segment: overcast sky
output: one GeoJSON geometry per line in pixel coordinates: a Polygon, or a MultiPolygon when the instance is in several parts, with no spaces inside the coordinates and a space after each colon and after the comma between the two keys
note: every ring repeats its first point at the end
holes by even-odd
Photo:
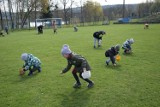
{"type": "MultiPolygon", "coordinates": [[[[91,1],[96,1],[100,3],[102,5],[108,5],[119,4],[123,4],[123,0],[93,0],[91,1]],[[106,3],[106,1],[107,1],[107,2],[106,3]]],[[[125,4],[135,4],[140,3],[148,1],[146,0],[125,0],[125,4]]],[[[147,0],[149,1],[153,1],[154,0],[147,0]]]]}

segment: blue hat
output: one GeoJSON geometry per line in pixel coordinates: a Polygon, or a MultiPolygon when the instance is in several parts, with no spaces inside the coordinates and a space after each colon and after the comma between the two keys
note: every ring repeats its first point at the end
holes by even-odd
{"type": "Polygon", "coordinates": [[[21,56],[21,59],[24,61],[26,61],[28,57],[28,54],[27,53],[23,53],[21,56]]]}
{"type": "Polygon", "coordinates": [[[132,38],[128,40],[130,41],[129,42],[132,44],[134,43],[134,39],[132,38]]]}
{"type": "Polygon", "coordinates": [[[72,53],[69,47],[69,45],[65,44],[64,44],[61,50],[61,54],[63,55],[72,53]]]}

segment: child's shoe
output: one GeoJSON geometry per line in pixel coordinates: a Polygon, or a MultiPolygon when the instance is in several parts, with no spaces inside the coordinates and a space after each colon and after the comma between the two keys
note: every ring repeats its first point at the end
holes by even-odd
{"type": "Polygon", "coordinates": [[[41,67],[39,67],[38,70],[38,72],[41,72],[41,67]]]}
{"type": "Polygon", "coordinates": [[[106,64],[109,65],[108,61],[106,61],[106,64]]]}
{"type": "Polygon", "coordinates": [[[91,88],[95,85],[94,84],[92,81],[91,83],[89,83],[87,87],[90,88],[91,88]]]}
{"type": "Polygon", "coordinates": [[[32,74],[31,71],[28,75],[29,76],[33,75],[32,74]]]}
{"type": "Polygon", "coordinates": [[[81,83],[75,83],[73,87],[74,88],[80,88],[81,87],[81,83]]]}

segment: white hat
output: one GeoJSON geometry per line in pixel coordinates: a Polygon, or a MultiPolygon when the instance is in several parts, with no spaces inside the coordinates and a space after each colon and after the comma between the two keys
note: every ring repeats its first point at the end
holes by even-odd
{"type": "Polygon", "coordinates": [[[128,40],[130,41],[129,42],[132,44],[134,43],[134,39],[132,38],[128,40]]]}
{"type": "Polygon", "coordinates": [[[27,60],[28,56],[28,54],[27,53],[23,53],[21,56],[21,58],[23,61],[27,60]]]}
{"type": "Polygon", "coordinates": [[[64,55],[64,54],[68,54],[72,53],[69,47],[69,45],[65,44],[64,44],[61,50],[61,54],[64,55]]]}
{"type": "Polygon", "coordinates": [[[87,79],[91,77],[91,72],[89,71],[84,71],[82,74],[83,79],[87,79]]]}

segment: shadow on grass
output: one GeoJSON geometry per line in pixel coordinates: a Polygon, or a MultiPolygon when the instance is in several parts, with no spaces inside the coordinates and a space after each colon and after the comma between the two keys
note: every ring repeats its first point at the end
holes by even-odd
{"type": "Polygon", "coordinates": [[[98,47],[94,48],[93,46],[93,50],[103,50],[105,49],[101,46],[102,47],[98,47]]]}
{"type": "Polygon", "coordinates": [[[79,88],[81,89],[76,89],[69,93],[67,92],[69,94],[61,95],[63,98],[63,99],[61,103],[62,107],[87,107],[90,96],[89,91],[90,90],[92,89],[83,89],[79,88]]]}
{"type": "Polygon", "coordinates": [[[30,76],[29,77],[27,73],[22,76],[19,76],[19,82],[26,81],[24,80],[30,79],[35,77],[40,73],[36,71],[37,72],[35,72],[30,76]]]}
{"type": "Polygon", "coordinates": [[[104,66],[108,69],[116,70],[117,71],[121,71],[121,65],[117,64],[117,66],[110,65],[106,65],[104,66]]]}
{"type": "Polygon", "coordinates": [[[124,53],[121,54],[128,57],[132,57],[136,55],[133,53],[128,54],[124,53]]]}

